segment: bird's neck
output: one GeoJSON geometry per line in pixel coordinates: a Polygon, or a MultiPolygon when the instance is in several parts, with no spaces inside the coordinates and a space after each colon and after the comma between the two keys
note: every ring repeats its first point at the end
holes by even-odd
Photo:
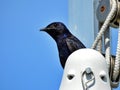
{"type": "Polygon", "coordinates": [[[68,34],[64,34],[62,35],[63,37],[64,38],[68,37],[68,34]]]}
{"type": "Polygon", "coordinates": [[[58,34],[57,39],[61,40],[66,38],[70,36],[70,34],[66,33],[60,35],[59,36],[58,34]]]}

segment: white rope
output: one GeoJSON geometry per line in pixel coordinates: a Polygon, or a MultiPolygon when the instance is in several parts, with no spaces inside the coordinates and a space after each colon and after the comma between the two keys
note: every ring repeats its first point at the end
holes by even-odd
{"type": "Polygon", "coordinates": [[[120,73],[120,21],[119,23],[119,27],[118,40],[117,48],[116,57],[114,69],[113,74],[113,79],[115,82],[120,73]]]}
{"type": "Polygon", "coordinates": [[[101,38],[98,43],[97,46],[97,52],[98,50],[101,54],[102,52],[102,38],[101,38]]]}
{"type": "Polygon", "coordinates": [[[105,21],[100,30],[100,31],[97,36],[92,46],[93,49],[95,49],[97,45],[103,34],[107,29],[107,27],[108,27],[110,22],[116,11],[117,7],[117,5],[116,0],[112,0],[112,8],[105,21]]]}
{"type": "MultiPolygon", "coordinates": [[[[108,67],[109,70],[110,66],[110,31],[107,30],[105,33],[105,37],[104,35],[105,41],[105,50],[106,48],[105,52],[105,56],[108,67]]],[[[108,29],[109,29],[109,28],[108,27],[108,29]]]]}

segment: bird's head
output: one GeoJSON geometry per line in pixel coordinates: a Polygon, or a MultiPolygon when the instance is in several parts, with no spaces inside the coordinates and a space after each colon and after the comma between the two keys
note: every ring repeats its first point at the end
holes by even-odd
{"type": "Polygon", "coordinates": [[[69,33],[69,32],[67,28],[63,23],[59,22],[54,22],[50,24],[46,27],[42,29],[41,30],[41,31],[45,31],[46,32],[55,39],[57,36],[67,33],[69,33]]]}

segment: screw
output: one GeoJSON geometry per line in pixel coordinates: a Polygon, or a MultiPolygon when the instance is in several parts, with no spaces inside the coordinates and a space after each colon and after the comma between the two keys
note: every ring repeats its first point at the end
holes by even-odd
{"type": "Polygon", "coordinates": [[[106,7],[105,6],[101,6],[100,11],[103,12],[105,11],[106,7]]]}

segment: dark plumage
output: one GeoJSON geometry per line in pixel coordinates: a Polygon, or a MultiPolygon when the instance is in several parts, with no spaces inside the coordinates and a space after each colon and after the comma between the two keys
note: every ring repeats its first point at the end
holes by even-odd
{"type": "Polygon", "coordinates": [[[46,32],[56,41],[59,53],[60,61],[63,68],[64,68],[66,61],[69,55],[76,50],[80,49],[81,48],[85,48],[85,47],[82,43],[82,42],[78,40],[75,36],[72,35],[64,24],[60,22],[55,22],[50,24],[45,28],[40,30],[42,31],[45,31],[46,32]]]}

